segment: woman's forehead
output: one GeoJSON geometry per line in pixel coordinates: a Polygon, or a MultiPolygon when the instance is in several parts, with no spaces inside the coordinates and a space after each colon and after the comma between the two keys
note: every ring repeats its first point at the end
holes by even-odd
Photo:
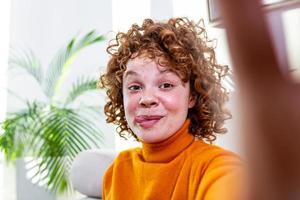
{"type": "Polygon", "coordinates": [[[128,62],[127,61],[126,68],[125,72],[135,70],[153,69],[154,69],[161,72],[173,72],[173,70],[169,67],[160,65],[157,59],[152,59],[145,57],[137,57],[132,59],[131,58],[128,62]]]}
{"type": "Polygon", "coordinates": [[[129,59],[126,65],[127,70],[129,68],[140,67],[148,65],[157,65],[157,63],[152,59],[146,57],[142,57],[141,56],[137,57],[134,58],[130,59],[129,59]]]}
{"type": "Polygon", "coordinates": [[[180,72],[172,67],[170,64],[170,66],[162,65],[160,63],[160,58],[156,58],[152,59],[147,57],[148,56],[137,56],[139,57],[135,57],[129,60],[126,65],[126,69],[124,73],[123,72],[123,77],[126,77],[128,73],[129,74],[133,74],[137,75],[139,73],[131,73],[134,72],[143,71],[149,69],[153,69],[158,72],[156,73],[162,75],[168,74],[172,74],[182,78],[182,76],[180,72]]]}

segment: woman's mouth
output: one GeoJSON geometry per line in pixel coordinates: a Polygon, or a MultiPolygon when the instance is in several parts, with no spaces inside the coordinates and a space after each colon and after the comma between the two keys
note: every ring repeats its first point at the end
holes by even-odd
{"type": "Polygon", "coordinates": [[[147,129],[150,128],[151,128],[163,118],[163,116],[157,115],[145,116],[147,115],[141,115],[136,117],[135,118],[135,123],[136,123],[143,128],[147,129]]]}

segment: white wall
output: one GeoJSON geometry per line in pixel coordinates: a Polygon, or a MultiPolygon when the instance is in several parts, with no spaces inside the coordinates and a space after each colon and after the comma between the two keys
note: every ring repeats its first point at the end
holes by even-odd
{"type": "Polygon", "coordinates": [[[294,71],[293,76],[295,80],[295,81],[300,82],[300,58],[299,54],[300,50],[300,38],[299,40],[300,32],[300,8],[296,8],[298,9],[294,9],[284,12],[282,16],[284,32],[287,52],[288,50],[287,57],[288,63],[291,69],[294,71]]]}
{"type": "Polygon", "coordinates": [[[0,61],[0,121],[1,121],[5,118],[6,108],[6,91],[7,79],[6,74],[8,58],[9,40],[9,28],[10,8],[10,1],[5,0],[7,1],[1,1],[0,4],[0,23],[2,28],[0,40],[0,56],[1,54],[0,61]]]}

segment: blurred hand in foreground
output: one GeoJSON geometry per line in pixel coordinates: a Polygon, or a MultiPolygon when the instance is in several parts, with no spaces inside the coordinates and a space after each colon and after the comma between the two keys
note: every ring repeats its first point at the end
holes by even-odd
{"type": "Polygon", "coordinates": [[[249,163],[250,175],[250,195],[249,199],[273,199],[300,199],[300,91],[299,84],[293,82],[290,76],[281,72],[280,68],[288,69],[288,66],[279,66],[271,41],[266,24],[265,17],[258,0],[220,0],[220,6],[222,15],[227,33],[230,51],[234,66],[236,76],[243,119],[243,134],[245,141],[245,148],[249,163]]]}

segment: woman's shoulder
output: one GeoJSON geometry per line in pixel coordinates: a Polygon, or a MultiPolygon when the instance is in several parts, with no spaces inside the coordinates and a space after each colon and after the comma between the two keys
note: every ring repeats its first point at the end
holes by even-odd
{"type": "Polygon", "coordinates": [[[247,174],[245,161],[236,153],[216,145],[208,144],[202,141],[197,141],[193,146],[187,160],[190,160],[191,170],[191,174],[195,177],[200,177],[195,181],[199,183],[199,190],[206,194],[207,199],[244,199],[242,198],[236,198],[240,195],[243,196],[246,182],[247,174]]]}
{"type": "Polygon", "coordinates": [[[193,144],[191,149],[190,147],[190,151],[195,151],[196,154],[200,154],[199,153],[203,154],[207,154],[211,156],[224,155],[228,155],[236,157],[239,157],[238,154],[230,150],[220,146],[214,144],[210,144],[206,142],[203,140],[196,140],[193,144]]]}
{"type": "Polygon", "coordinates": [[[232,165],[230,166],[239,165],[243,165],[243,161],[241,157],[236,153],[230,150],[221,147],[216,145],[210,144],[207,143],[202,140],[197,140],[199,141],[195,141],[187,153],[187,159],[192,161],[194,164],[201,163],[201,165],[205,165],[207,167],[232,165]]]}

